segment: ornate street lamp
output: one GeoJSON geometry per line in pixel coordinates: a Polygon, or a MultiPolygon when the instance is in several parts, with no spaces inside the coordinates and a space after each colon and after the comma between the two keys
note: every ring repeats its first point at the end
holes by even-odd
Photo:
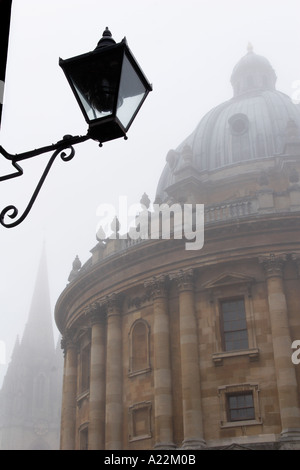
{"type": "Polygon", "coordinates": [[[19,219],[9,223],[4,220],[7,215],[11,219],[15,219],[18,214],[17,208],[11,205],[2,210],[0,214],[0,223],[5,227],[10,228],[20,224],[26,217],[30,211],[53,163],[59,154],[64,161],[70,161],[75,155],[74,145],[90,139],[100,142],[100,147],[105,142],[122,137],[127,138],[127,132],[152,87],[139,66],[128,46],[125,37],[120,43],[116,43],[107,27],[95,50],[91,52],[65,60],[59,59],[59,64],[62,68],[66,76],[86,121],[89,127],[86,136],[72,136],[68,135],[55,144],[35,150],[16,155],[11,155],[0,145],[0,153],[7,159],[11,161],[12,165],[16,171],[0,177],[0,181],[2,181],[20,176],[24,173],[18,162],[22,161],[44,153],[54,151],[36,188],[25,210],[19,219]]]}
{"type": "Polygon", "coordinates": [[[66,60],[60,59],[59,64],[63,69],[89,127],[88,133],[91,138],[97,140],[101,143],[120,137],[125,137],[128,130],[149,92],[152,88],[129,49],[125,38],[117,45],[107,27],[94,51],[66,60]]]}

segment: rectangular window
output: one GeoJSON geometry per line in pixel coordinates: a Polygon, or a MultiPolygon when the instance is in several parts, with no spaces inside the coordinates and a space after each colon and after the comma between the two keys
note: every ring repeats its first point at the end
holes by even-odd
{"type": "Polygon", "coordinates": [[[221,313],[222,332],[223,342],[223,347],[225,351],[228,351],[244,349],[248,349],[248,336],[246,318],[245,310],[244,299],[235,299],[237,300],[223,301],[220,303],[221,313]]]}
{"type": "Polygon", "coordinates": [[[253,397],[253,392],[246,392],[248,393],[230,394],[227,395],[227,405],[228,415],[227,419],[229,422],[249,420],[254,420],[255,418],[254,402],[253,397]]]}

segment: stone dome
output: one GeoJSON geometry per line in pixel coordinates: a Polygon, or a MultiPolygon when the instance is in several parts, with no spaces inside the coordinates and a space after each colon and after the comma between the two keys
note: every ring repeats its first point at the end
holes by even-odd
{"type": "Polygon", "coordinates": [[[205,115],[191,135],[183,141],[176,150],[170,150],[166,158],[167,162],[160,179],[157,189],[157,198],[162,200],[166,198],[165,189],[176,181],[176,174],[181,170],[188,160],[198,172],[211,171],[241,162],[260,159],[284,153],[284,148],[287,136],[291,128],[298,136],[300,128],[300,108],[292,102],[291,98],[275,88],[276,75],[272,67],[267,59],[253,52],[252,47],[248,47],[248,52],[234,67],[231,77],[234,95],[231,99],[215,107],[205,115]]]}

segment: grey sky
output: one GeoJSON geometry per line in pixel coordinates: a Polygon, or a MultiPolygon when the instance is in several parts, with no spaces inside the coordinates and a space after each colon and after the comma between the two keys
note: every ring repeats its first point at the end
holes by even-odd
{"type": "MultiPolygon", "coordinates": [[[[89,251],[96,243],[95,233],[97,222],[96,209],[102,203],[117,204],[119,195],[127,195],[130,204],[137,202],[145,191],[153,201],[158,179],[163,168],[168,150],[177,147],[186,136],[192,132],[204,114],[216,105],[232,97],[230,77],[234,65],[245,53],[249,40],[253,45],[254,51],[267,57],[277,73],[277,88],[291,96],[294,92],[293,83],[300,79],[299,0],[126,0],[14,0],[14,5],[5,95],[5,103],[0,142],[11,154],[54,143],[66,134],[86,134],[87,127],[58,63],[58,57],[66,58],[94,49],[107,25],[118,43],[126,35],[130,47],[154,88],[150,94],[128,133],[129,141],[120,140],[106,144],[101,149],[92,141],[77,146],[75,159],[68,163],[57,160],[29,217],[19,227],[8,230],[0,227],[1,253],[0,282],[1,311],[0,318],[0,340],[5,342],[7,363],[17,334],[22,335],[30,304],[42,245],[45,239],[48,259],[52,307],[67,282],[73,259],[78,254],[83,263],[90,257],[89,251]]],[[[7,204],[14,204],[23,210],[48,159],[45,156],[23,164],[25,175],[14,181],[1,183],[0,189],[1,211],[7,204]]],[[[1,173],[11,170],[6,162],[0,162],[1,173]]],[[[0,365],[0,382],[5,369],[6,365],[0,365]]]]}

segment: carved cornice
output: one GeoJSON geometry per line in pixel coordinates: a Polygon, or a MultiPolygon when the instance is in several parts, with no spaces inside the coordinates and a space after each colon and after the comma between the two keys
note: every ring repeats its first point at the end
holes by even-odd
{"type": "Polygon", "coordinates": [[[271,253],[267,255],[263,255],[259,257],[259,262],[262,264],[267,277],[267,278],[274,277],[282,277],[283,275],[283,269],[287,256],[284,254],[277,254],[271,253]]]}
{"type": "Polygon", "coordinates": [[[174,280],[176,282],[178,287],[180,291],[189,290],[193,290],[194,286],[194,270],[189,268],[190,269],[184,269],[177,272],[173,273],[170,274],[170,280],[174,280]]]}
{"type": "Polygon", "coordinates": [[[144,304],[148,302],[151,298],[151,297],[150,293],[149,293],[142,294],[144,295],[133,297],[128,299],[127,305],[128,309],[134,307],[137,309],[138,309],[144,304]]]}
{"type": "Polygon", "coordinates": [[[148,295],[149,295],[153,298],[164,297],[167,295],[168,283],[168,276],[164,274],[160,275],[155,276],[144,282],[144,287],[146,288],[148,295]]]}

